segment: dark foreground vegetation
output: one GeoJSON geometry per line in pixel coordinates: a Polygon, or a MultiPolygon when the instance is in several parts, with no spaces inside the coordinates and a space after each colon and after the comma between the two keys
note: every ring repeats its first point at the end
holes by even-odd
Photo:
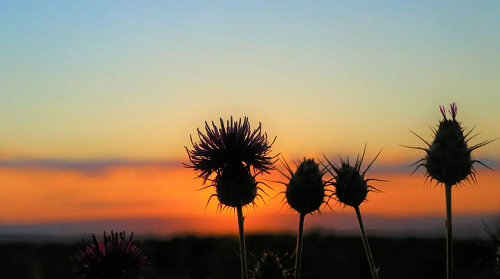
{"type": "MultiPolygon", "coordinates": [[[[238,239],[234,237],[197,237],[187,236],[173,238],[169,240],[145,240],[140,243],[149,257],[150,263],[143,273],[146,279],[234,279],[241,278],[240,260],[238,253],[238,239]]],[[[442,239],[423,239],[411,238],[399,239],[370,237],[370,242],[376,263],[380,268],[380,278],[417,278],[421,279],[446,278],[446,241],[442,239]]],[[[365,278],[369,279],[371,276],[362,242],[358,236],[342,237],[313,233],[305,236],[302,264],[302,278],[308,279],[333,278],[340,279],[365,278]]],[[[76,278],[71,274],[61,266],[69,265],[69,258],[74,255],[80,246],[80,242],[68,243],[11,243],[0,243],[0,279],[43,279],[76,278]]],[[[454,266],[455,270],[454,279],[497,278],[494,273],[494,265],[477,262],[492,252],[491,248],[485,247],[492,243],[473,240],[456,240],[454,244],[455,251],[454,266]]],[[[264,250],[278,251],[282,255],[295,249],[296,237],[292,235],[248,235],[246,240],[249,252],[260,256],[264,250]]],[[[285,263],[286,268],[294,268],[294,258],[285,263]]],[[[253,256],[249,254],[249,263],[252,267],[255,263],[253,256]]]]}

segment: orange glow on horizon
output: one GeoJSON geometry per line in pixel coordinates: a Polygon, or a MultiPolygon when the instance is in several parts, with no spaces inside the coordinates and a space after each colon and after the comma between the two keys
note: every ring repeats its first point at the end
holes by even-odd
{"type": "MultiPolygon", "coordinates": [[[[149,166],[145,167],[126,167],[112,168],[101,173],[84,173],[76,171],[58,170],[46,170],[0,169],[3,187],[0,203],[2,207],[0,211],[0,223],[19,223],[86,220],[163,217],[190,218],[208,217],[213,218],[232,218],[234,214],[228,211],[216,213],[218,200],[214,196],[205,209],[208,199],[214,192],[212,188],[196,191],[202,187],[202,180],[195,179],[195,173],[190,169],[179,167],[164,168],[149,166]]],[[[369,193],[369,202],[361,204],[362,211],[366,214],[389,216],[415,216],[440,215],[445,213],[444,188],[425,185],[421,175],[379,173],[371,175],[368,171],[367,178],[373,177],[387,180],[391,182],[374,182],[374,186],[385,193],[369,193]]],[[[453,213],[458,214],[463,213],[498,212],[500,208],[497,185],[500,180],[500,174],[487,171],[479,171],[477,185],[466,185],[462,187],[455,187],[453,193],[453,213]]],[[[244,211],[246,215],[264,217],[271,214],[295,214],[282,205],[284,186],[276,183],[266,182],[274,191],[261,185],[270,197],[261,192],[266,204],[259,200],[255,210],[249,208],[244,211]]],[[[286,181],[282,175],[275,171],[271,174],[263,176],[259,179],[286,181]]],[[[352,209],[336,206],[333,200],[329,203],[335,212],[352,213],[352,209]]],[[[228,226],[233,226],[234,221],[230,219],[228,226]]],[[[329,212],[329,208],[323,208],[322,212],[329,212]]],[[[264,227],[270,228],[267,222],[264,227]]]]}

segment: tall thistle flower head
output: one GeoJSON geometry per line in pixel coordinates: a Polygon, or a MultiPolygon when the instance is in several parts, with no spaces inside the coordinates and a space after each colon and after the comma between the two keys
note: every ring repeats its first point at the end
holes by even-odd
{"type": "Polygon", "coordinates": [[[328,182],[336,188],[330,197],[330,198],[334,197],[338,203],[343,204],[344,206],[358,207],[361,203],[365,201],[369,192],[382,192],[367,183],[370,181],[385,181],[378,179],[365,179],[365,174],[378,157],[381,151],[381,149],[373,160],[363,172],[360,171],[366,149],[366,144],[361,158],[358,157],[352,167],[348,157],[346,162],[340,158],[340,166],[332,162],[325,157],[328,163],[327,169],[333,178],[328,182]]]}
{"type": "Polygon", "coordinates": [[[260,122],[257,129],[251,130],[249,121],[246,116],[244,120],[234,121],[232,117],[225,124],[221,117],[219,128],[212,121],[212,127],[205,121],[206,135],[198,129],[199,142],[194,143],[191,136],[192,150],[186,148],[191,164],[183,164],[187,167],[191,168],[198,172],[198,177],[203,179],[205,184],[207,180],[213,183],[207,187],[213,186],[216,188],[216,193],[209,198],[216,196],[219,201],[219,208],[244,206],[253,203],[255,198],[261,195],[257,194],[258,188],[255,178],[258,174],[272,170],[275,157],[270,155],[272,143],[268,143],[267,134],[262,132],[260,122]],[[209,178],[215,173],[215,179],[209,178]]]}
{"type": "Polygon", "coordinates": [[[71,271],[82,278],[93,279],[138,279],[143,278],[138,275],[140,268],[148,264],[148,259],[140,248],[132,244],[133,232],[129,239],[125,239],[125,232],[115,233],[108,236],[104,233],[104,242],[98,242],[94,234],[93,237],[93,243],[85,247],[70,259],[72,263],[71,271]]]}
{"type": "Polygon", "coordinates": [[[293,274],[290,269],[286,269],[284,266],[284,257],[280,257],[275,253],[266,250],[261,258],[257,259],[254,255],[254,257],[257,262],[252,271],[250,271],[252,275],[251,279],[285,279],[290,278],[293,274]]]}
{"type": "Polygon", "coordinates": [[[434,135],[434,139],[431,144],[426,141],[415,133],[414,134],[427,144],[427,148],[405,146],[405,147],[422,150],[426,152],[426,156],[413,164],[419,164],[412,174],[421,166],[426,167],[426,179],[435,180],[439,183],[450,185],[455,185],[460,183],[464,180],[469,181],[469,178],[475,181],[475,170],[473,166],[474,163],[479,163],[489,168],[481,162],[472,158],[471,153],[472,151],[493,141],[484,141],[471,147],[468,146],[468,141],[477,135],[468,137],[474,128],[464,135],[464,128],[462,128],[461,123],[456,120],[457,112],[457,105],[454,103],[450,105],[451,120],[447,118],[445,107],[440,106],[440,110],[442,114],[443,118],[437,126],[437,130],[433,129],[434,135]]]}
{"type": "Polygon", "coordinates": [[[286,201],[291,208],[301,214],[309,214],[319,210],[324,201],[325,195],[325,184],[322,178],[326,171],[324,170],[320,170],[318,165],[314,159],[304,159],[296,165],[297,169],[294,173],[284,158],[282,162],[289,174],[281,173],[288,179],[288,183],[281,182],[277,182],[285,185],[286,187],[285,195],[286,201]]]}

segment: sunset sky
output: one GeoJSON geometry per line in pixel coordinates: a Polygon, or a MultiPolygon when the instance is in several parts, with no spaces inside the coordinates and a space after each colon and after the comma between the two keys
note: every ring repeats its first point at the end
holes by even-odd
{"type": "MultiPolygon", "coordinates": [[[[273,1],[56,1],[44,1],[9,1],[0,5],[0,224],[20,224],[83,220],[164,217],[174,218],[232,216],[229,212],[215,214],[216,199],[204,209],[212,189],[196,192],[202,185],[193,172],[181,166],[188,160],[184,146],[190,147],[190,134],[196,140],[196,128],[203,128],[206,121],[248,116],[253,129],[261,122],[270,139],[277,138],[272,150],[281,153],[290,161],[306,156],[322,158],[322,152],[337,161],[338,155],[355,157],[367,143],[367,160],[371,160],[381,148],[382,154],[367,175],[391,181],[373,185],[385,192],[371,195],[361,209],[372,215],[400,217],[444,214],[444,189],[425,185],[421,172],[409,177],[413,169],[406,166],[424,156],[422,151],[408,149],[398,145],[424,146],[410,130],[432,141],[429,125],[436,125],[442,117],[438,105],[458,104],[458,121],[480,133],[471,144],[499,137],[500,69],[500,1],[273,1]]],[[[492,172],[478,165],[478,183],[472,186],[468,184],[454,191],[454,214],[500,212],[500,172],[492,172]]],[[[270,199],[285,189],[278,184],[268,183],[273,188],[255,210],[249,208],[248,215],[263,218],[271,214],[295,214],[280,208],[282,196],[270,199]]],[[[500,169],[500,139],[472,153],[493,168],[500,169]]],[[[336,212],[352,212],[350,208],[344,209],[331,203],[336,212]]],[[[278,172],[263,178],[284,180],[278,172]]]]}

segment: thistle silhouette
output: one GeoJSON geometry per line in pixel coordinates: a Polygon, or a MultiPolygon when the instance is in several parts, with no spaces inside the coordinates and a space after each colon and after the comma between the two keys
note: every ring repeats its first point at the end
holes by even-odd
{"type": "Polygon", "coordinates": [[[325,168],[332,175],[332,179],[328,181],[328,185],[333,185],[335,188],[334,192],[330,196],[327,202],[327,204],[332,196],[337,202],[345,207],[350,206],[354,208],[358,219],[362,238],[371,272],[374,279],[378,279],[378,274],[379,268],[375,265],[364,227],[363,221],[359,207],[361,203],[365,202],[369,192],[381,192],[381,191],[372,186],[368,185],[368,181],[381,181],[385,182],[387,180],[373,179],[375,178],[365,179],[365,175],[380,154],[381,150],[379,152],[363,173],[360,171],[366,150],[366,146],[361,157],[356,159],[354,166],[351,166],[348,157],[346,162],[340,158],[341,165],[339,166],[332,162],[323,154],[324,157],[328,164],[325,168]]]}
{"type": "Polygon", "coordinates": [[[201,188],[215,187],[215,193],[210,196],[207,206],[212,197],[218,197],[218,210],[223,210],[227,208],[236,209],[238,217],[242,278],[248,279],[244,227],[243,207],[254,205],[256,197],[263,198],[258,192],[259,189],[265,194],[262,188],[258,187],[258,184],[267,185],[262,182],[256,182],[255,177],[274,168],[273,166],[276,156],[269,156],[273,142],[269,144],[266,133],[262,134],[260,122],[257,129],[252,131],[247,116],[243,121],[235,122],[232,117],[225,125],[221,117],[219,129],[212,121],[212,128],[205,122],[206,135],[198,129],[199,143],[194,143],[191,136],[192,150],[186,148],[191,164],[184,164],[187,168],[192,168],[198,172],[198,177],[203,179],[203,186],[209,180],[211,185],[201,188]],[[211,178],[214,173],[216,178],[211,178]]]}
{"type": "Polygon", "coordinates": [[[252,254],[256,263],[251,273],[251,279],[286,279],[291,278],[292,274],[291,269],[285,269],[285,259],[289,254],[285,254],[283,257],[279,257],[277,253],[269,251],[265,251],[260,258],[252,254]]]}
{"type": "Polygon", "coordinates": [[[495,273],[500,275],[500,229],[497,228],[497,235],[488,227],[484,221],[482,221],[485,228],[484,227],[485,232],[489,235],[492,240],[491,251],[492,249],[491,254],[487,256],[481,260],[479,261],[491,260],[491,258],[493,258],[494,266],[494,271],[495,273]]]}
{"type": "Polygon", "coordinates": [[[471,182],[476,182],[476,171],[473,164],[478,163],[491,170],[493,170],[478,160],[474,160],[471,153],[475,150],[490,143],[496,139],[482,142],[471,147],[468,146],[468,142],[478,134],[469,137],[474,128],[464,135],[464,129],[456,119],[457,111],[457,107],[456,103],[451,103],[449,111],[451,115],[452,119],[447,119],[445,107],[440,105],[440,110],[443,118],[437,126],[437,130],[433,128],[434,138],[432,145],[412,131],[412,132],[428,146],[426,148],[401,145],[408,148],[423,150],[427,155],[411,165],[418,165],[411,175],[422,166],[426,167],[425,182],[429,179],[431,183],[434,180],[445,185],[446,211],[447,218],[446,222],[447,238],[447,279],[453,278],[453,244],[452,221],[452,187],[465,181],[471,182]]]}
{"type": "Polygon", "coordinates": [[[296,163],[296,170],[294,173],[292,170],[284,158],[281,161],[288,173],[279,172],[287,178],[288,182],[274,181],[274,182],[282,184],[286,186],[285,196],[286,202],[291,208],[299,213],[299,228],[297,236],[296,261],[295,266],[295,277],[296,279],[300,278],[303,241],[303,231],[305,216],[308,214],[312,214],[317,211],[320,212],[320,206],[324,203],[325,193],[325,182],[323,182],[322,178],[326,171],[324,169],[320,171],[318,164],[312,159],[308,159],[304,158],[302,162],[296,163]]]}
{"type": "Polygon", "coordinates": [[[140,247],[132,245],[133,232],[128,240],[125,239],[125,232],[115,233],[111,230],[111,235],[108,237],[104,231],[104,242],[98,242],[94,234],[93,237],[93,244],[86,246],[82,239],[83,248],[74,256],[70,258],[72,267],[70,271],[82,278],[91,279],[142,279],[139,275],[140,268],[148,264],[147,259],[140,247]]]}

